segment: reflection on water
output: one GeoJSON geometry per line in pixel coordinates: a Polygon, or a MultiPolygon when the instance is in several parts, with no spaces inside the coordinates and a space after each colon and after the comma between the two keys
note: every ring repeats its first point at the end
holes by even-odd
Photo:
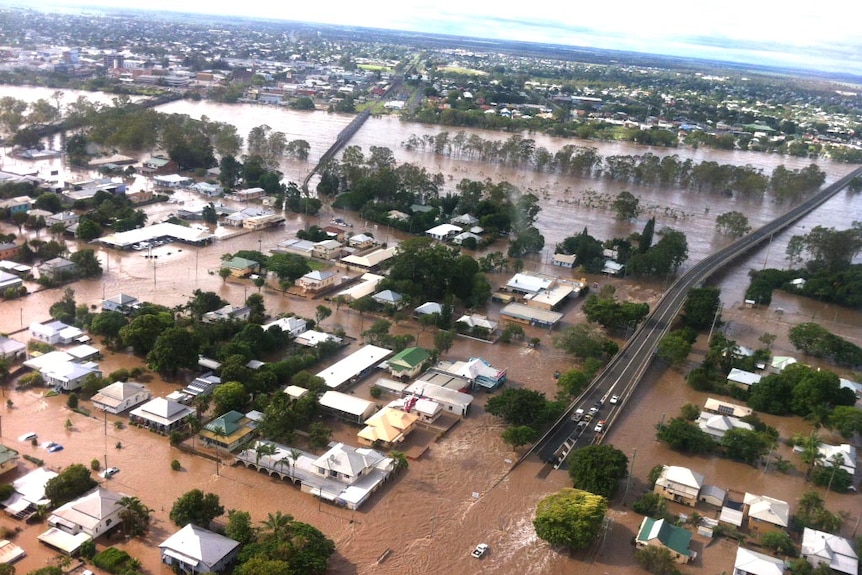
{"type": "MultiPolygon", "coordinates": [[[[156,545],[175,530],[166,517],[175,498],[194,487],[219,493],[224,507],[249,510],[257,521],[277,509],[318,526],[338,544],[331,571],[340,574],[498,573],[503,574],[632,573],[630,541],[641,519],[628,508],[617,504],[602,547],[572,556],[555,551],[536,538],[530,523],[538,499],[571,483],[564,472],[550,472],[534,460],[506,474],[516,456],[500,439],[501,423],[482,409],[488,396],[480,393],[471,416],[439,441],[360,511],[352,512],[326,505],[262,474],[187,455],[171,448],[166,439],[135,428],[117,428],[116,417],[85,417],[66,408],[64,397],[45,398],[40,391],[6,392],[13,405],[2,413],[3,441],[55,468],[97,459],[122,470],[108,486],[139,497],[154,510],[154,528],[147,541],[126,544],[152,575],[170,573],[159,561],[156,545]],[[13,439],[27,431],[37,431],[42,439],[61,442],[67,449],[51,454],[13,439]],[[481,562],[469,557],[470,549],[481,541],[492,547],[481,562]],[[179,459],[183,471],[171,471],[170,460],[179,459]],[[382,564],[376,562],[387,548],[393,551],[382,564]]],[[[267,251],[308,224],[326,225],[334,211],[325,207],[325,213],[311,218],[290,214],[283,228],[229,237],[233,230],[217,228],[222,239],[204,249],[174,243],[154,249],[149,259],[144,252],[118,252],[97,247],[105,277],[73,284],[77,302],[98,307],[103,298],[122,292],[169,306],[185,303],[195,289],[212,290],[235,305],[257,289],[249,282],[223,281],[217,274],[222,254],[247,249],[267,251]]],[[[399,161],[418,162],[431,172],[442,171],[451,190],[461,178],[507,179],[524,190],[535,189],[543,208],[538,224],[547,241],[544,253],[526,261],[526,268],[569,274],[547,263],[555,243],[586,228],[601,239],[640,232],[649,214],[632,223],[617,222],[610,211],[591,208],[576,201],[586,187],[613,196],[624,188],[615,183],[525,172],[404,150],[399,144],[413,134],[437,133],[440,128],[406,124],[392,118],[372,118],[350,143],[391,147],[399,161]]],[[[631,409],[607,437],[629,455],[634,475],[625,499],[628,504],[644,489],[647,471],[659,463],[692,466],[718,487],[740,486],[794,502],[805,486],[798,472],[786,476],[715,458],[692,458],[672,452],[653,440],[653,427],[663,416],[674,417],[683,403],[702,404],[706,396],[688,389],[679,373],[654,367],[630,403],[631,409]]],[[[858,337],[862,314],[779,293],[769,310],[743,310],[741,305],[749,269],[785,265],[784,252],[788,238],[822,224],[845,229],[860,212],[860,199],[844,191],[790,229],[712,280],[722,289],[727,335],[745,346],[758,347],[763,332],[779,333],[773,348],[776,353],[794,353],[785,336],[789,322],[816,320],[846,337],[858,337]]],[[[714,233],[715,216],[733,209],[746,213],[755,228],[785,210],[771,201],[741,202],[675,190],[627,186],[645,204],[659,205],[658,227],[673,226],[687,233],[691,263],[726,245],[729,240],[714,233]]],[[[228,107],[210,103],[174,102],[161,110],[240,122],[240,135],[263,122],[293,138],[309,139],[315,158],[350,118],[318,112],[308,113],[256,106],[228,107]]],[[[554,333],[528,328],[528,337],[540,337],[539,348],[485,344],[460,338],[448,355],[459,360],[478,355],[509,371],[511,385],[528,387],[555,396],[554,372],[569,369],[573,364],[552,346],[554,333]]],[[[36,292],[20,300],[0,303],[0,331],[7,333],[47,318],[48,307],[62,296],[60,288],[36,292]]],[[[650,150],[721,162],[748,163],[768,169],[782,163],[796,169],[808,161],[768,155],[704,150],[650,150]]],[[[268,287],[261,290],[269,314],[292,312],[312,318],[319,300],[295,299],[268,287]]],[[[629,285],[623,280],[589,276],[587,280],[616,285],[620,296],[654,303],[663,284],[629,285]]],[[[325,321],[328,329],[342,328],[356,338],[374,319],[343,308],[325,321]]],[[[35,529],[27,529],[17,542],[29,552],[18,568],[24,571],[40,567],[52,555],[35,541],[35,529]]],[[[710,573],[732,568],[732,551],[717,543],[699,560],[710,573]]],[[[393,242],[406,236],[383,226],[368,226],[351,213],[337,212],[359,231],[370,230],[382,241],[393,242]]],[[[140,360],[122,353],[108,353],[101,366],[107,372],[140,364],[140,360]]],[[[763,417],[785,437],[810,428],[803,421],[763,417]]],[[[601,154],[642,153],[644,149],[624,143],[579,143],[596,146],[601,154]]],[[[403,321],[393,329],[417,336],[421,345],[432,346],[433,333],[403,321]]],[[[829,494],[830,509],[856,509],[845,525],[852,525],[859,513],[848,497],[829,494]]],[[[174,203],[146,207],[151,222],[159,221],[177,209],[174,203]]],[[[179,386],[149,375],[147,383],[154,395],[163,395],[179,386]]],[[[311,163],[287,162],[282,166],[288,178],[301,179],[311,163]]],[[[584,321],[577,301],[565,309],[567,326],[584,321]]],[[[554,150],[567,141],[532,134],[538,144],[554,150]]],[[[826,164],[831,182],[850,168],[826,164]]],[[[174,198],[192,204],[204,200],[179,191],[174,198]]],[[[368,380],[355,388],[358,396],[368,395],[368,380]]],[[[798,466],[798,459],[782,446],[779,452],[798,466]]],[[[504,275],[489,275],[494,285],[505,282],[504,275]]],[[[487,313],[497,319],[499,308],[493,303],[487,313]]],[[[349,437],[355,430],[341,428],[338,437],[349,437]]],[[[483,138],[504,136],[484,131],[483,138]]],[[[84,246],[68,242],[73,250],[84,246]]]]}

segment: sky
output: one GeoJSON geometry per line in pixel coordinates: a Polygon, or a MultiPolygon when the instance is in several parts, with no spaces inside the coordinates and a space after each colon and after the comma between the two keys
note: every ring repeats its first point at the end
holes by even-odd
{"type": "MultiPolygon", "coordinates": [[[[582,2],[553,0],[541,4],[472,2],[461,0],[377,0],[372,3],[349,0],[237,3],[224,0],[124,0],[122,7],[273,18],[299,21],[561,44],[681,56],[691,56],[737,62],[791,67],[862,75],[862,36],[858,33],[862,4],[854,0],[820,0],[816,2],[779,2],[775,0],[725,0],[710,2],[686,0],[663,0],[659,2],[628,0],[582,2]]],[[[88,0],[87,5],[117,6],[116,0],[88,0]]],[[[55,0],[54,3],[83,4],[81,0],[55,0]]]]}

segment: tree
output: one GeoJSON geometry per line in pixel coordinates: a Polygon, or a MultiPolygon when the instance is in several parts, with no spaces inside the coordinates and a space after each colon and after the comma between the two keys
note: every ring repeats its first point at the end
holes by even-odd
{"type": "Polygon", "coordinates": [[[717,315],[720,304],[720,289],[713,287],[704,287],[702,288],[693,288],[689,290],[683,309],[684,322],[686,326],[696,330],[704,330],[715,324],[719,324],[720,319],[717,315]]]}
{"type": "Polygon", "coordinates": [[[806,527],[817,530],[831,533],[835,533],[840,530],[843,520],[839,515],[832,513],[825,508],[825,504],[821,496],[817,491],[812,490],[804,493],[800,498],[795,517],[795,522],[802,528],[806,527]]]}
{"type": "MultiPolygon", "coordinates": [[[[82,217],[79,222],[76,232],[76,237],[82,241],[89,242],[98,238],[101,236],[103,231],[101,226],[96,222],[91,219],[86,217],[82,217]]],[[[53,234],[54,229],[53,225],[51,229],[53,234]]]]}
{"type": "Polygon", "coordinates": [[[249,295],[245,302],[246,306],[250,308],[248,322],[252,324],[262,324],[266,319],[266,313],[263,296],[259,293],[254,293],[249,295]]]}
{"type": "Polygon", "coordinates": [[[664,518],[667,512],[667,500],[662,496],[651,491],[647,491],[636,500],[632,505],[632,509],[637,513],[657,519],[664,518]]]}
{"type": "Polygon", "coordinates": [[[226,279],[231,276],[232,273],[230,269],[226,267],[221,267],[218,272],[218,275],[222,278],[223,282],[226,282],[226,279]]]}
{"type": "Polygon", "coordinates": [[[657,347],[657,355],[659,358],[673,366],[679,366],[685,363],[691,351],[692,343],[684,334],[679,331],[675,331],[668,334],[661,339],[657,347]]]}
{"type": "Polygon", "coordinates": [[[94,250],[90,249],[82,249],[72,254],[68,259],[76,264],[77,272],[77,276],[82,279],[102,276],[103,270],[94,250]]]}
{"type": "Polygon", "coordinates": [[[491,414],[500,417],[507,423],[514,426],[540,426],[545,421],[547,401],[543,393],[533,390],[522,388],[507,388],[500,394],[490,398],[486,404],[486,411],[491,414]]]}
{"type": "Polygon", "coordinates": [[[504,442],[512,446],[513,449],[517,449],[521,446],[531,443],[537,439],[538,433],[534,428],[526,425],[511,427],[506,428],[502,433],[502,438],[504,442]]]}
{"type": "Polygon", "coordinates": [[[667,424],[659,424],[658,431],[656,436],[658,440],[668,443],[672,449],[684,452],[693,453],[709,453],[714,450],[716,444],[710,435],[704,432],[695,424],[680,418],[672,418],[667,424]]]}
{"type": "Polygon", "coordinates": [[[50,306],[49,311],[50,316],[56,320],[64,323],[71,324],[75,322],[76,310],[75,291],[67,286],[64,290],[62,299],[56,302],[50,306]]]}
{"type": "Polygon", "coordinates": [[[623,452],[611,445],[606,444],[602,445],[590,445],[574,451],[570,457],[569,468],[569,474],[576,488],[585,490],[609,499],[614,497],[618,489],[619,483],[628,473],[628,458],[623,452]]]}
{"type": "Polygon", "coordinates": [[[546,497],[538,503],[533,523],[537,536],[555,546],[562,546],[572,549],[583,549],[591,545],[597,538],[601,531],[607,507],[606,498],[579,489],[565,488],[557,493],[546,497]]]}
{"type": "Polygon", "coordinates": [[[332,435],[332,430],[323,423],[321,422],[314,422],[309,427],[309,443],[313,448],[320,449],[327,445],[332,435]]]}
{"type": "Polygon", "coordinates": [[[202,210],[202,218],[205,223],[212,225],[216,225],[218,222],[218,214],[212,202],[204,206],[202,210]]]}
{"type": "Polygon", "coordinates": [[[181,496],[174,503],[168,517],[178,526],[183,527],[190,523],[200,527],[207,528],[214,519],[224,513],[224,508],[220,503],[218,495],[213,493],[205,493],[199,489],[192,489],[181,496]]]}
{"type": "Polygon", "coordinates": [[[253,526],[250,513],[233,509],[228,511],[228,521],[225,530],[225,535],[230,538],[238,542],[242,547],[256,540],[256,530],[253,526]]]}
{"type": "Polygon", "coordinates": [[[275,273],[279,279],[294,282],[311,270],[306,259],[301,256],[294,254],[274,254],[267,260],[267,269],[275,273]]]}
{"type": "Polygon", "coordinates": [[[150,368],[161,373],[174,376],[179,369],[186,368],[190,369],[197,365],[199,350],[198,339],[194,333],[183,328],[173,327],[165,330],[158,336],[152,349],[147,355],[147,361],[150,368]]]}
{"type": "Polygon", "coordinates": [[[739,237],[748,233],[751,229],[747,217],[742,213],[738,211],[731,211],[720,214],[716,219],[716,230],[720,233],[734,237],[739,237]]]}
{"type": "Polygon", "coordinates": [[[782,531],[767,531],[760,535],[760,544],[778,553],[792,557],[796,557],[796,547],[793,541],[787,533],[782,531]]]}
{"type": "Polygon", "coordinates": [[[829,417],[829,422],[833,428],[837,430],[842,436],[848,439],[852,438],[855,433],[862,434],[862,410],[854,407],[841,405],[834,408],[829,417]]]}
{"type": "Polygon", "coordinates": [[[89,469],[81,464],[72,464],[63,469],[57,476],[49,480],[45,487],[45,494],[54,506],[58,507],[82,495],[91,489],[97,486],[97,482],[91,477],[89,469]]]}
{"type": "Polygon", "coordinates": [[[638,565],[655,575],[679,575],[680,572],[676,566],[676,561],[672,553],[668,548],[659,546],[648,545],[635,551],[635,559],[638,565]]]}
{"type": "Polygon", "coordinates": [[[624,190],[617,195],[612,205],[617,219],[625,221],[631,220],[637,218],[641,211],[639,198],[629,192],[624,190]]]}
{"type": "Polygon", "coordinates": [[[115,344],[120,341],[120,333],[123,327],[128,326],[128,319],[122,313],[115,311],[105,311],[94,316],[90,324],[90,332],[94,334],[103,336],[109,345],[115,344]]]}
{"type": "Polygon", "coordinates": [[[618,347],[614,342],[603,336],[593,328],[585,324],[578,324],[564,330],[554,341],[555,346],[581,359],[596,358],[608,358],[617,352],[618,347]]]}
{"type": "Polygon", "coordinates": [[[315,317],[316,323],[318,326],[326,319],[331,316],[332,312],[331,308],[324,305],[318,305],[316,308],[315,317]]]}
{"type": "Polygon", "coordinates": [[[212,392],[213,400],[215,407],[215,416],[219,416],[232,411],[244,412],[248,398],[248,393],[242,383],[235,381],[230,381],[217,386],[212,392]]]}
{"type": "Polygon", "coordinates": [[[156,314],[146,313],[133,318],[131,322],[126,326],[121,328],[119,334],[124,346],[131,346],[137,354],[144,355],[148,354],[153,348],[160,334],[166,329],[173,326],[173,316],[170,314],[156,314]]]}
{"type": "Polygon", "coordinates": [[[557,381],[557,385],[561,393],[568,398],[575,398],[585,389],[591,379],[593,374],[577,369],[572,369],[561,374],[557,381]]]}
{"type": "Polygon", "coordinates": [[[742,428],[734,428],[727,431],[720,441],[721,445],[726,455],[731,458],[753,465],[757,463],[761,457],[767,454],[771,447],[772,443],[769,439],[762,434],[756,431],[742,428]]]}
{"type": "Polygon", "coordinates": [[[123,523],[124,533],[130,537],[138,537],[144,535],[149,529],[150,517],[152,510],[142,503],[139,498],[135,497],[125,496],[120,499],[118,503],[121,508],[119,516],[123,523]]]}
{"type": "Polygon", "coordinates": [[[456,334],[455,331],[449,330],[439,330],[434,335],[434,347],[440,354],[444,354],[450,349],[454,342],[456,334]]]}

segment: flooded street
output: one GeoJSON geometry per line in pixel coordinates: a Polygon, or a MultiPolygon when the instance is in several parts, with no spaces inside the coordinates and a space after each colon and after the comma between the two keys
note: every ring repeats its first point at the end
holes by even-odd
{"type": "MultiPolygon", "coordinates": [[[[726,488],[738,487],[790,501],[791,509],[806,486],[799,471],[784,475],[721,459],[683,456],[654,441],[654,426],[663,418],[675,417],[684,403],[703,404],[707,396],[685,386],[682,372],[654,365],[630,402],[631,408],[605,439],[628,454],[634,475],[626,493],[609,512],[609,530],[596,548],[572,556],[558,552],[536,538],[531,522],[537,500],[570,484],[567,475],[532,459],[509,472],[518,455],[500,440],[501,423],[482,409],[490,395],[479,393],[469,415],[356,512],[327,505],[289,485],[248,469],[226,466],[170,448],[167,439],[136,428],[115,426],[125,417],[87,417],[66,408],[66,397],[42,397],[43,390],[4,391],[13,406],[0,408],[0,436],[5,444],[42,460],[53,469],[97,459],[122,470],[106,486],[141,498],[155,512],[148,540],[121,544],[153,575],[172,573],[160,563],[157,545],[176,530],[167,517],[174,500],[193,487],[218,493],[226,509],[248,510],[257,521],[278,510],[315,525],[337,543],[329,572],[340,575],[486,573],[537,575],[636,573],[630,541],[642,519],[628,508],[644,488],[647,473],[656,463],[686,465],[705,475],[707,483],[726,488]],[[58,441],[66,448],[55,454],[16,440],[27,431],[39,432],[40,441],[58,441]],[[490,553],[479,562],[468,555],[481,541],[490,544],[490,553]],[[169,468],[173,458],[183,465],[178,473],[169,468]],[[392,551],[381,564],[377,562],[387,549],[392,551]]],[[[547,239],[544,253],[525,262],[525,269],[583,277],[548,264],[555,243],[588,227],[590,234],[603,239],[640,231],[651,213],[632,223],[616,222],[612,212],[577,203],[586,188],[614,196],[625,188],[641,198],[641,205],[656,205],[657,228],[671,226],[686,232],[689,244],[689,266],[730,241],[714,232],[715,216],[730,209],[745,212],[754,228],[785,210],[770,200],[747,202],[663,188],[620,187],[618,183],[529,172],[403,149],[399,144],[413,134],[435,134],[443,128],[402,123],[394,118],[371,118],[351,142],[367,151],[370,145],[390,147],[398,160],[419,163],[431,172],[443,172],[450,192],[461,178],[505,180],[537,194],[543,207],[537,225],[547,239]]],[[[195,289],[214,292],[236,305],[257,289],[248,281],[223,281],[217,274],[222,254],[248,249],[267,251],[310,224],[326,225],[334,214],[354,224],[353,232],[372,231],[377,238],[391,243],[406,237],[383,226],[367,227],[355,214],[327,211],[309,219],[291,213],[282,228],[228,237],[233,230],[217,229],[220,239],[203,249],[174,243],[152,250],[158,258],[146,259],[142,252],[119,252],[96,247],[105,272],[101,279],[73,283],[77,302],[99,307],[102,299],[121,292],[169,306],[186,303],[195,289]]],[[[787,339],[787,328],[804,321],[814,321],[860,345],[862,310],[849,310],[777,292],[769,309],[742,309],[749,269],[786,266],[785,249],[790,237],[820,225],[844,229],[862,214],[862,197],[845,191],[711,281],[722,290],[726,334],[745,347],[762,347],[757,338],[767,332],[778,336],[772,348],[774,355],[798,355],[787,339]]],[[[297,112],[252,105],[233,106],[179,101],[159,110],[236,121],[241,136],[262,123],[311,143],[311,160],[281,164],[287,179],[299,180],[351,117],[319,112],[297,112]]],[[[576,366],[552,345],[555,333],[527,327],[527,337],[540,337],[540,347],[482,343],[460,337],[445,357],[456,360],[479,356],[508,371],[511,384],[556,395],[554,374],[576,366]]],[[[0,332],[9,333],[48,318],[48,307],[62,296],[62,289],[52,289],[0,304],[0,332]]],[[[755,153],[648,149],[654,153],[771,168],[783,164],[789,168],[805,167],[809,161],[755,153]]],[[[731,570],[734,550],[723,541],[705,548],[701,539],[700,558],[684,572],[711,574],[731,570]]],[[[267,286],[262,292],[269,315],[291,312],[311,318],[320,301],[289,296],[267,286]]],[[[587,275],[587,281],[616,285],[619,297],[655,303],[664,285],[587,275]]],[[[31,526],[14,540],[29,553],[16,567],[22,573],[45,565],[54,555],[35,540],[44,526],[31,526]]],[[[335,307],[323,326],[331,330],[340,327],[357,340],[375,317],[335,307]]],[[[860,515],[858,496],[829,493],[827,508],[849,511],[841,533],[849,537],[860,515]]],[[[762,417],[786,439],[811,425],[796,418],[762,417]]],[[[574,142],[596,147],[601,155],[644,153],[647,149],[626,143],[574,142]]],[[[141,365],[141,359],[109,351],[101,363],[104,372],[141,365]]],[[[403,320],[392,331],[414,334],[422,346],[433,346],[433,331],[403,320]]],[[[148,373],[144,381],[156,397],[180,387],[148,373]]],[[[150,222],[159,221],[177,208],[173,203],[146,207],[150,222]]],[[[564,326],[584,322],[579,300],[567,305],[564,326]]],[[[819,162],[832,182],[851,167],[819,162]]],[[[530,134],[550,151],[572,141],[530,134]]],[[[783,445],[778,452],[801,470],[800,458],[783,445]]],[[[353,388],[357,396],[367,397],[373,376],[353,388]]],[[[336,438],[349,439],[357,429],[337,425],[336,438]]],[[[204,201],[182,190],[174,197],[190,204],[204,201]]],[[[691,360],[700,360],[705,344],[701,336],[691,360]]],[[[493,286],[506,282],[507,275],[489,274],[493,286]]],[[[489,303],[488,316],[499,319],[499,305],[489,303]]],[[[13,519],[1,517],[0,526],[15,527],[13,519]]],[[[509,136],[492,132],[480,132],[484,138],[509,136]]],[[[18,231],[4,222],[0,227],[5,233],[18,231]]],[[[19,473],[33,465],[20,462],[19,473]]],[[[824,440],[839,440],[825,431],[824,440]]],[[[490,249],[506,251],[501,242],[490,249]]]]}

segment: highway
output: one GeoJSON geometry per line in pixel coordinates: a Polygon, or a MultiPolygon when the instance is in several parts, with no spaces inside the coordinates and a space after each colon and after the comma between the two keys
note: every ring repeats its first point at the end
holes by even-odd
{"type": "Polygon", "coordinates": [[[651,313],[622,348],[593,380],[586,390],[571,403],[565,412],[517,463],[534,454],[557,469],[566,467],[566,460],[571,451],[585,445],[600,444],[605,435],[618,419],[624,416],[627,402],[653,360],[658,343],[667,333],[681,310],[690,289],[701,285],[709,276],[776,234],[784,230],[821,205],[843,188],[856,176],[862,175],[862,168],[858,168],[790,210],[785,214],[694,265],[678,278],[663,295],[651,313]],[[599,407],[598,411],[585,425],[577,423],[571,418],[577,409],[583,409],[586,415],[592,407],[599,407]],[[604,421],[602,432],[594,431],[598,421],[604,421]],[[620,400],[612,404],[610,400],[616,394],[620,400]]]}

